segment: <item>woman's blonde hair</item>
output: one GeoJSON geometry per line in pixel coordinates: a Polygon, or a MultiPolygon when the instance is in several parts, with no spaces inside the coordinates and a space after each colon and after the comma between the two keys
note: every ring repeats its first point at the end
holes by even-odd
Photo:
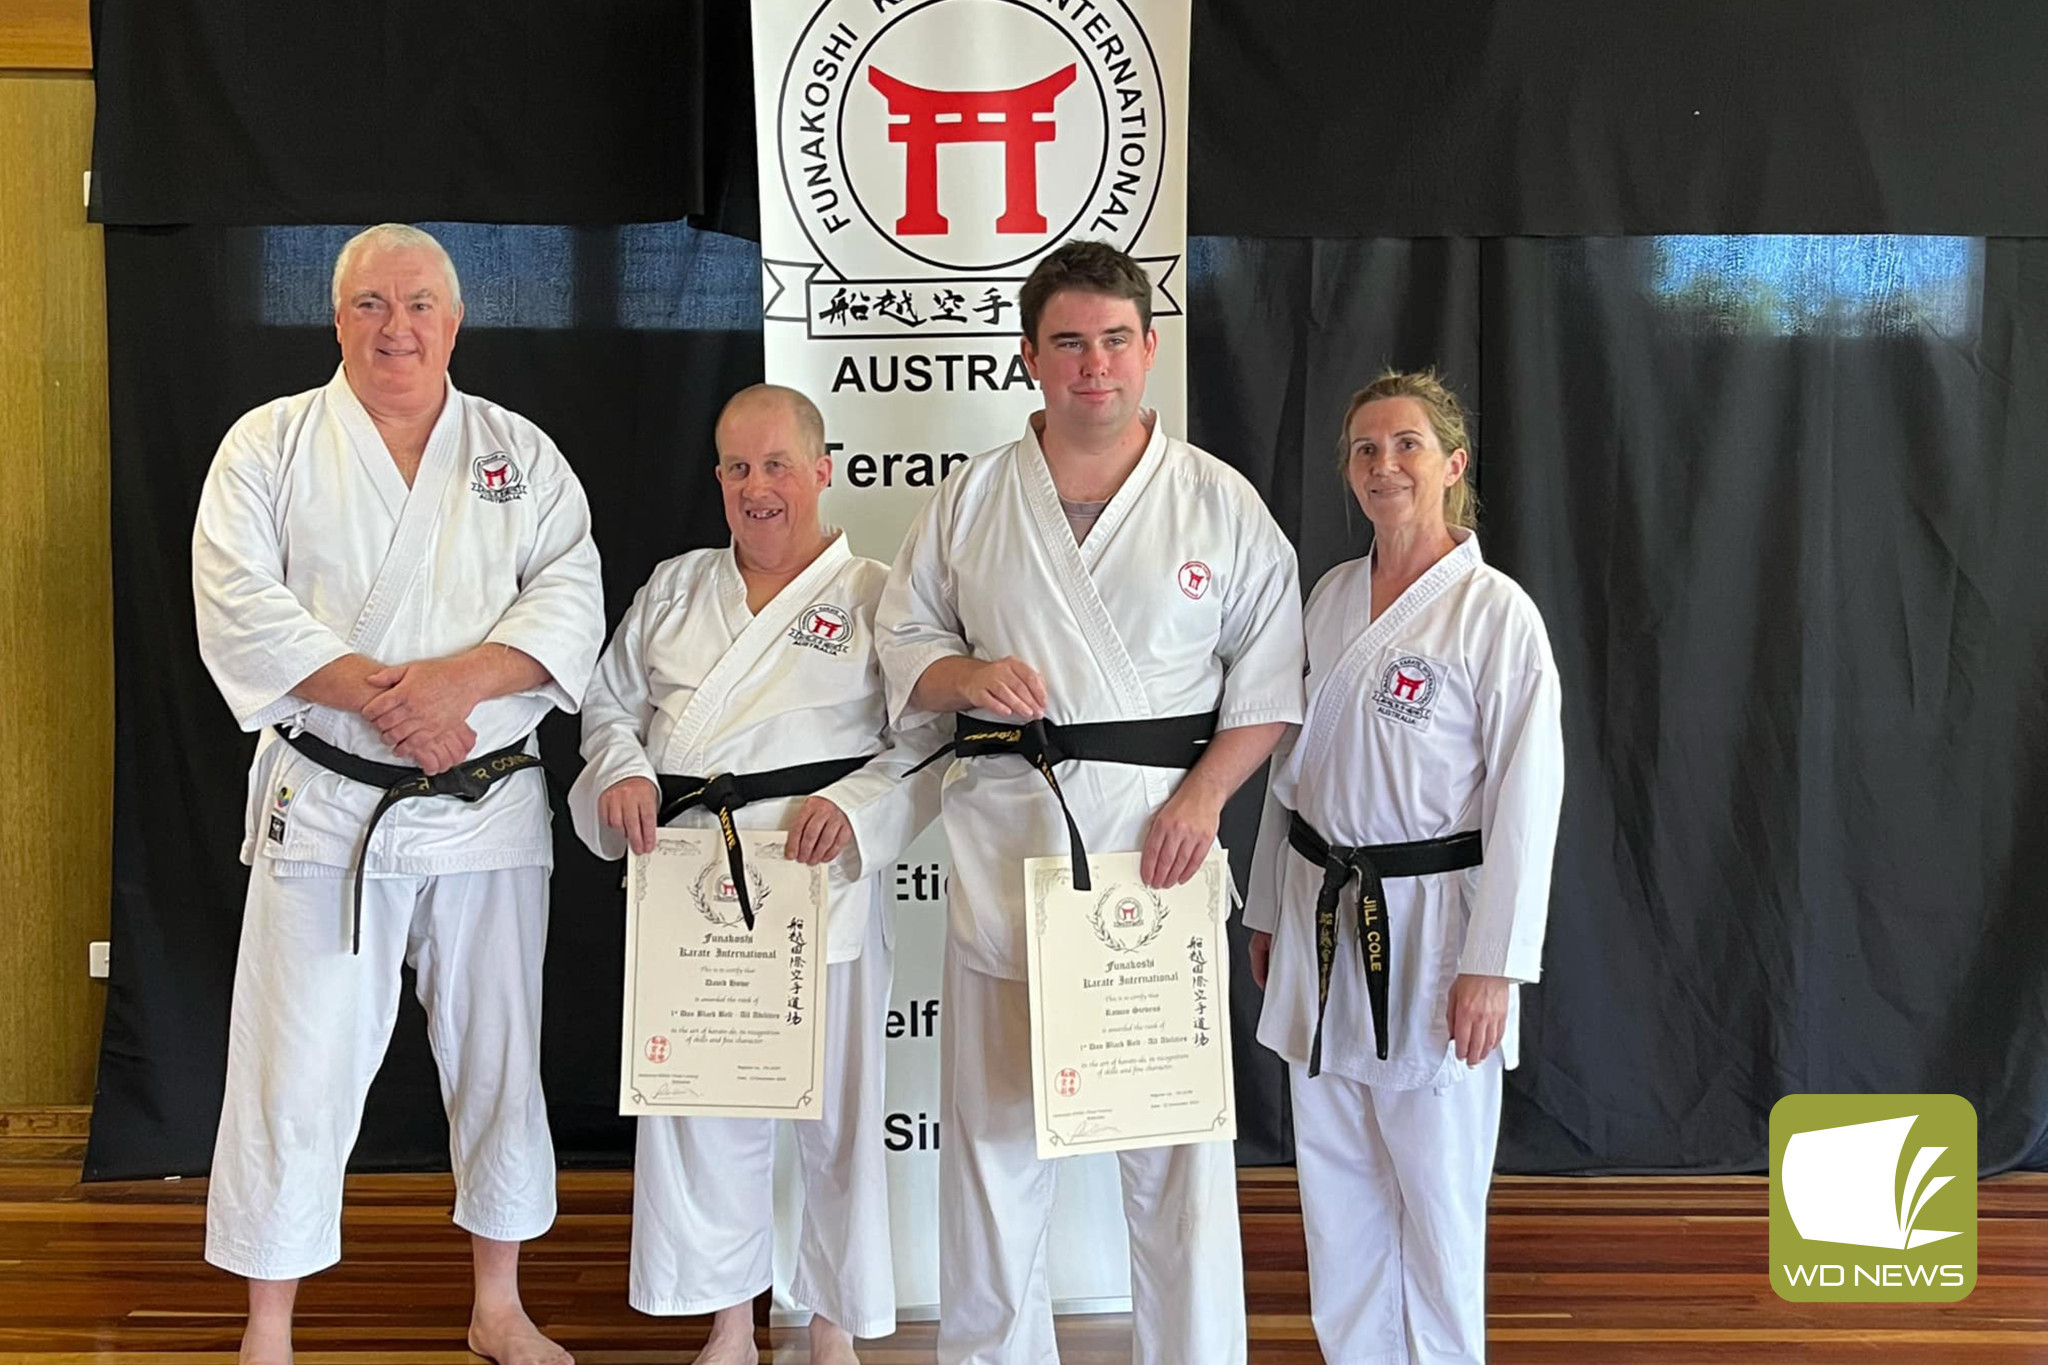
{"type": "Polygon", "coordinates": [[[1350,398],[1339,427],[1339,475],[1348,471],[1350,457],[1349,426],[1358,411],[1368,403],[1395,398],[1410,398],[1422,406],[1445,456],[1464,448],[1468,458],[1466,472],[1444,491],[1444,514],[1447,525],[1468,529],[1476,528],[1477,500],[1468,477],[1473,452],[1468,415],[1455,393],[1440,379],[1434,369],[1406,373],[1388,369],[1350,398]]]}

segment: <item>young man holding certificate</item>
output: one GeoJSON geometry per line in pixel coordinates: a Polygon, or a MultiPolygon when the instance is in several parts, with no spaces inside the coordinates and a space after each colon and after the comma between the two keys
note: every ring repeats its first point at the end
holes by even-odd
{"type": "MultiPolygon", "coordinates": [[[[883,1124],[883,1027],[891,977],[884,880],[897,855],[937,811],[937,770],[905,777],[943,738],[939,731],[901,736],[889,728],[871,621],[887,567],[852,555],[841,532],[820,525],[818,501],[832,470],[817,407],[795,390],[760,384],[733,397],[716,425],[717,474],[733,539],[731,548],[690,552],[658,565],[621,622],[584,699],[584,771],[569,799],[578,834],[602,857],[653,853],[663,823],[723,831],[699,899],[706,914],[732,901],[702,942],[722,945],[752,933],[757,901],[779,936],[783,917],[761,900],[767,881],[738,854],[748,831],[788,831],[774,854],[829,869],[824,1086],[820,1119],[796,1126],[806,1206],[792,1295],[813,1309],[810,1359],[825,1365],[855,1362],[851,1338],[891,1335],[895,1309],[883,1124]]],[[[755,1365],[751,1300],[771,1284],[773,1120],[762,1118],[642,1116],[637,1143],[630,1302],[644,1313],[717,1316],[697,1365],[755,1365]]],[[[707,1035],[674,1039],[674,1048],[711,1052],[707,1035]]],[[[762,952],[705,948],[737,962],[762,952]]],[[[669,1038],[647,1041],[665,1059],[669,1038]]]]}
{"type": "MultiPolygon", "coordinates": [[[[1148,277],[1132,258],[1102,243],[1073,242],[1047,255],[1020,291],[1024,358],[1046,399],[1017,442],[974,458],[949,477],[910,531],[876,614],[877,645],[899,725],[955,713],[958,772],[944,789],[943,812],[953,860],[942,1057],[940,1360],[948,1365],[1033,1365],[1056,1357],[1045,1262],[1056,1167],[1038,1160],[1035,1142],[1023,860],[1039,856],[1073,858],[1076,885],[1086,886],[1084,853],[1139,852],[1144,887],[1176,888],[1194,877],[1214,847],[1222,805],[1302,714],[1300,605],[1294,552],[1247,481],[1219,461],[1171,436],[1140,401],[1157,346],[1148,277]]],[[[1119,1152],[1132,1259],[1135,1365],[1234,1365],[1247,1355],[1233,1151],[1218,1141],[1119,1152]]]]}

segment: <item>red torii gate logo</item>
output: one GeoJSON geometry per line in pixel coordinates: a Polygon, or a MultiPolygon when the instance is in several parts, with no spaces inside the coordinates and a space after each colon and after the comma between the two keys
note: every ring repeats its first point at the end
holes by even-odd
{"type": "Polygon", "coordinates": [[[1373,707],[1382,717],[1425,730],[1429,728],[1441,689],[1440,666],[1418,655],[1403,655],[1391,661],[1384,669],[1373,695],[1373,707]]]}
{"type": "MultiPolygon", "coordinates": [[[[1057,240],[1079,233],[1137,252],[1148,233],[1180,231],[1180,209],[1154,222],[1167,174],[1178,170],[1168,139],[1180,137],[1183,77],[1169,91],[1148,31],[1128,0],[780,0],[770,8],[809,14],[799,33],[773,44],[781,72],[773,134],[782,190],[804,241],[778,242],[764,268],[772,322],[806,321],[809,338],[1008,334],[1002,317],[984,317],[977,301],[991,288],[1014,309],[1013,284],[1057,240]],[[844,290],[846,310],[825,316],[844,290]],[[963,66],[960,52],[986,59],[963,66]]],[[[1187,25],[1185,6],[1149,4],[1178,50],[1187,25]]]]}
{"type": "Polygon", "coordinates": [[[1045,233],[1048,224],[1038,207],[1037,146],[1057,138],[1053,102],[1076,80],[1077,66],[1071,63],[1059,71],[1022,87],[992,91],[938,91],[910,84],[871,66],[868,71],[869,82],[887,101],[890,118],[889,141],[906,145],[906,209],[894,226],[898,235],[944,235],[951,225],[938,208],[937,148],[941,143],[998,142],[1004,146],[1005,209],[995,223],[998,234],[1045,233]]]}

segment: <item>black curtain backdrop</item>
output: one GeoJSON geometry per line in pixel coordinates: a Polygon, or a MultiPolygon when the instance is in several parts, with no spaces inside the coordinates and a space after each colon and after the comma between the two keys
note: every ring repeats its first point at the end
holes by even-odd
{"type": "Polygon", "coordinates": [[[734,0],[587,0],[575,5],[497,0],[349,0],[283,5],[267,0],[95,0],[96,110],[91,215],[105,224],[278,224],[425,219],[604,224],[721,215],[726,185],[744,187],[735,221],[750,228],[755,219],[748,5],[734,0]]]}
{"type": "Polygon", "coordinates": [[[2048,48],[2048,7],[2019,0],[1956,6],[1935,0],[1709,0],[1651,6],[1623,0],[1442,0],[1425,6],[1379,0],[1195,0],[1192,52],[1190,230],[1224,235],[1366,237],[1802,232],[1878,232],[2048,235],[2048,178],[2012,173],[2048,144],[2048,103],[2041,100],[2037,56],[2048,48]]]}
{"type": "MultiPolygon", "coordinates": [[[[2048,134],[2031,67],[2048,24],[2037,4],[1719,4],[1653,12],[1607,0],[1332,6],[1292,0],[1199,0],[1194,9],[1190,226],[1189,305],[1191,437],[1248,473],[1300,548],[1304,585],[1365,546],[1364,523],[1334,482],[1334,422],[1348,393],[1382,365],[1437,364],[1476,407],[1483,543],[1543,608],[1567,685],[1568,791],[1543,985],[1525,995],[1524,1068],[1510,1079],[1500,1164],[1517,1171],[1759,1170],[1771,1103],[1794,1091],[1956,1091],[1978,1105],[1982,1167],[2048,1166],[2048,943],[2037,902],[2048,856],[2048,578],[2033,563],[2047,462],[2048,190],[2033,166],[2048,134]],[[1678,238],[1653,233],[1971,233],[1958,238],[1678,238]]],[[[245,874],[234,859],[248,750],[197,660],[189,585],[189,533],[201,477],[227,424],[257,402],[324,382],[335,366],[325,272],[350,222],[433,219],[461,266],[469,310],[454,375],[552,432],[589,489],[614,614],[658,558],[726,538],[707,470],[709,426],[723,397],[762,370],[747,6],[722,0],[610,0],[569,10],[511,0],[281,7],[244,0],[94,0],[98,99],[93,196],[106,230],[117,687],[112,973],[88,1176],[203,1173],[211,1154],[245,874]]],[[[546,1081],[565,1161],[618,1164],[631,1140],[614,1110],[620,931],[616,868],[594,863],[560,821],[547,984],[546,1081]]],[[[406,1009],[355,1155],[362,1170],[445,1165],[445,1138],[418,1010],[406,1009]]],[[[1240,970],[1234,1000],[1244,1162],[1291,1159],[1284,1073],[1251,1039],[1258,994],[1240,970]]],[[[574,771],[575,721],[542,727],[551,766],[574,771]]],[[[1227,842],[1249,849],[1252,793],[1228,817],[1227,842]]]]}
{"type": "MultiPolygon", "coordinates": [[[[190,582],[190,537],[201,481],[227,425],[266,399],[325,383],[339,362],[332,324],[265,321],[329,314],[323,273],[279,266],[278,257],[331,259],[345,229],[309,243],[263,230],[200,228],[107,230],[116,676],[114,962],[87,1171],[89,1179],[206,1171],[226,1066],[226,1028],[247,870],[238,864],[239,804],[254,738],[239,733],[198,658],[190,582]],[[312,293],[291,302],[265,298],[267,277],[312,293]]],[[[516,301],[530,285],[531,251],[481,260],[451,232],[469,311],[451,372],[459,386],[507,403],[557,437],[590,497],[612,624],[660,558],[728,538],[710,471],[709,435],[723,396],[762,377],[760,332],[618,325],[618,267],[628,234],[588,230],[575,235],[579,312],[560,327],[477,326],[477,317],[514,319],[549,309],[516,301]]],[[[624,943],[620,864],[600,864],[577,842],[558,796],[543,1048],[552,1120],[565,1163],[619,1163],[630,1149],[631,1125],[617,1117],[616,1037],[624,943]]],[[[357,1170],[446,1169],[446,1132],[422,1014],[408,990],[356,1153],[357,1170]]],[[[638,260],[680,292],[722,273],[698,255],[704,239],[680,232],[641,245],[638,260]]],[[[542,753],[553,771],[571,778],[579,766],[577,721],[555,713],[542,727],[542,753]]],[[[743,282],[758,312],[758,283],[743,282]]]]}
{"type": "MultiPolygon", "coordinates": [[[[2048,50],[2048,9],[2032,0],[1990,0],[1960,8],[1947,0],[1729,0],[1647,7],[1634,0],[1444,0],[1425,7],[1380,0],[1193,0],[1189,226],[1198,235],[1351,237],[1876,232],[2048,235],[2048,178],[2031,172],[2048,140],[2048,102],[2040,99],[2039,54],[2048,50]]],[[[575,6],[515,0],[374,0],[283,6],[272,0],[94,0],[98,90],[93,217],[108,224],[333,223],[383,218],[604,224],[681,218],[751,237],[758,231],[748,5],[739,0],[596,0],[575,6]]]]}
{"type": "MultiPolygon", "coordinates": [[[[1763,1167],[1770,1105],[1790,1091],[1959,1092],[1978,1107],[1982,1167],[2048,1166],[2048,946],[2036,900],[2048,868],[2048,590],[2030,529],[2048,486],[2048,244],[1994,239],[1938,244],[1933,267],[1821,238],[1792,261],[1679,239],[1324,241],[1207,238],[1191,244],[1191,436],[1250,475],[1301,550],[1304,585],[1365,547],[1365,525],[1334,482],[1335,420],[1348,393],[1381,365],[1439,364],[1479,411],[1476,466],[1488,555],[1526,585],[1545,614],[1566,683],[1568,788],[1543,985],[1525,994],[1524,1067],[1510,1078],[1500,1166],[1509,1171],[1734,1171],[1763,1167]]],[[[190,518],[218,433],[256,401],[324,381],[335,359],[326,327],[266,324],[266,280],[285,274],[275,233],[109,229],[117,672],[115,964],[88,1174],[102,1178],[205,1170],[217,1113],[243,872],[233,860],[247,752],[195,655],[188,584],[190,518]]],[[[595,230],[575,234],[573,278],[590,284],[562,326],[467,327],[457,350],[457,381],[530,414],[560,440],[590,491],[615,614],[657,558],[725,537],[705,465],[708,428],[722,395],[760,372],[758,331],[622,325],[616,265],[649,241],[595,230]]],[[[616,868],[594,864],[560,822],[547,986],[546,1085],[565,1162],[621,1163],[631,1135],[612,1114],[620,933],[616,868]]],[[[402,1018],[355,1157],[361,1170],[444,1165],[438,1099],[417,1013],[402,1018]]],[[[1234,985],[1245,1162],[1290,1159],[1283,1073],[1250,1039],[1258,995],[1242,972],[1234,985]]],[[[744,243],[675,229],[658,265],[709,297],[752,268],[744,243]]],[[[465,259],[471,306],[488,316],[548,315],[511,258],[465,259]]],[[[574,769],[574,722],[544,729],[550,763],[574,769]]],[[[1246,801],[1225,832],[1249,848],[1246,801]]]]}
{"type": "MultiPolygon", "coordinates": [[[[1565,683],[1567,788],[1542,986],[1524,993],[1523,1069],[1510,1075],[1499,1165],[1516,1172],[1763,1170],[1770,1106],[1792,1092],[1957,1092],[1977,1106],[1983,1169],[2048,1166],[2048,947],[2039,900],[2048,852],[2048,592],[2033,524],[2048,486],[2048,243],[2005,240],[1952,244],[1961,269],[1947,295],[1882,268],[1856,280],[1814,261],[1788,301],[1732,260],[1680,287],[1669,256],[1697,242],[1508,239],[1351,242],[1210,240],[1196,254],[1191,317],[1193,436],[1250,474],[1300,547],[1304,586],[1366,544],[1358,512],[1335,492],[1335,423],[1347,395],[1379,366],[1439,364],[1478,409],[1475,469],[1487,555],[1526,586],[1544,614],[1565,683]]],[[[1809,249],[1853,258],[1860,245],[1822,241],[1809,249]]]]}

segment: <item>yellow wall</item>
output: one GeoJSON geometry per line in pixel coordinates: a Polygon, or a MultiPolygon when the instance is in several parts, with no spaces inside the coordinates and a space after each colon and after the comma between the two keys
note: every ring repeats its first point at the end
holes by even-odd
{"type": "Polygon", "coordinates": [[[0,69],[89,72],[91,64],[88,0],[0,0],[0,69]]]}
{"type": "Polygon", "coordinates": [[[101,232],[85,221],[81,176],[89,164],[94,87],[81,65],[84,1],[0,0],[0,794],[0,1109],[85,1104],[91,1097],[105,986],[87,976],[87,944],[107,937],[113,719],[108,504],[107,370],[101,232]]]}

